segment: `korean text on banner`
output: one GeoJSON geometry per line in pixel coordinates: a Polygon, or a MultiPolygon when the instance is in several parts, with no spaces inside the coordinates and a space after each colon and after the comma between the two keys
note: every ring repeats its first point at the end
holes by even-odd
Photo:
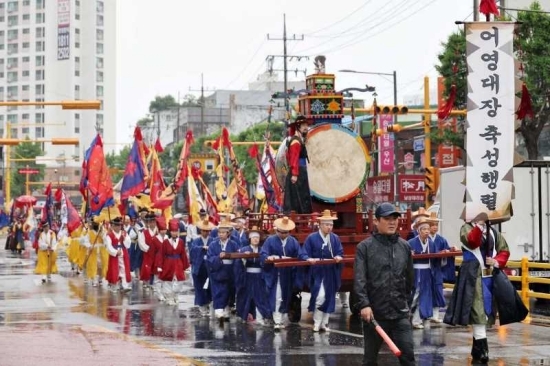
{"type": "Polygon", "coordinates": [[[469,221],[481,212],[486,212],[492,220],[505,220],[510,217],[513,186],[512,170],[513,166],[515,136],[514,131],[515,92],[513,42],[514,24],[503,22],[466,23],[467,59],[468,70],[467,141],[468,163],[466,169],[466,188],[467,192],[465,220],[469,221]]]}

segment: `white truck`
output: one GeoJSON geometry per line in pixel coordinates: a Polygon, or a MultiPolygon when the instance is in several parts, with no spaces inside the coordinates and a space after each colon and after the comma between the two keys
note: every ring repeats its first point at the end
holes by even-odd
{"type": "MultiPolygon", "coordinates": [[[[515,197],[512,201],[513,215],[510,220],[499,225],[499,229],[506,239],[510,249],[510,260],[519,260],[526,255],[530,261],[543,262],[550,262],[550,161],[526,161],[514,168],[514,177],[515,197]]],[[[465,167],[440,168],[440,183],[435,202],[427,211],[436,211],[441,220],[440,227],[441,235],[447,239],[451,245],[460,246],[459,231],[463,222],[460,218],[464,207],[464,196],[465,188],[463,184],[465,172],[465,167]]],[[[550,273],[539,273],[540,277],[550,277],[550,273]]]]}

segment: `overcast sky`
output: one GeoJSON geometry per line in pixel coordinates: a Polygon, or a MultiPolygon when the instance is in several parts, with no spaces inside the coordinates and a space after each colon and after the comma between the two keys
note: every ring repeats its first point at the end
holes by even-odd
{"type": "MultiPolygon", "coordinates": [[[[117,27],[117,121],[120,142],[128,141],[135,122],[147,114],[149,102],[157,95],[186,95],[190,89],[200,89],[201,76],[204,72],[204,86],[211,89],[247,89],[248,84],[266,69],[265,59],[269,55],[281,55],[283,50],[283,41],[268,41],[266,36],[281,38],[283,28],[283,14],[286,13],[288,37],[304,35],[304,41],[289,42],[289,55],[311,56],[311,60],[290,63],[289,68],[307,69],[310,74],[313,70],[312,58],[321,54],[326,56],[327,72],[337,74],[337,89],[368,84],[377,88],[379,102],[393,102],[393,88],[391,79],[378,76],[337,73],[339,69],[352,69],[360,71],[390,73],[397,70],[398,95],[422,94],[423,76],[436,77],[435,66],[442,43],[451,32],[458,30],[455,21],[472,20],[472,0],[466,0],[242,0],[118,0],[117,27]]],[[[282,68],[282,61],[275,62],[275,68],[282,68]]],[[[297,79],[291,74],[291,80],[297,79]]]]}

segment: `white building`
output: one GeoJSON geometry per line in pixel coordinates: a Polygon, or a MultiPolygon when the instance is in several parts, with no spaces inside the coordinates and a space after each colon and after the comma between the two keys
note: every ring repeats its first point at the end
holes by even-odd
{"type": "MultiPolygon", "coordinates": [[[[60,138],[80,138],[80,146],[54,146],[45,142],[44,147],[47,157],[82,158],[83,152],[89,145],[96,132],[96,125],[102,133],[106,151],[113,150],[116,139],[115,113],[116,109],[116,1],[106,0],[0,0],[0,100],[19,101],[103,100],[102,110],[63,110],[59,107],[20,107],[4,108],[0,110],[0,133],[6,135],[6,121],[12,126],[9,133],[13,138],[47,139],[60,138]]],[[[45,161],[46,166],[55,167],[62,165],[67,169],[65,180],[79,181],[79,170],[70,167],[79,167],[82,163],[73,159],[65,162],[45,161]]]]}

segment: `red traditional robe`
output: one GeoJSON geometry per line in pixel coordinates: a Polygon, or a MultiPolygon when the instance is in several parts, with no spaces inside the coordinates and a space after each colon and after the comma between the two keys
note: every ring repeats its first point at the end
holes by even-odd
{"type": "Polygon", "coordinates": [[[157,254],[155,267],[163,269],[158,278],[163,281],[172,281],[174,277],[179,281],[185,280],[185,276],[184,271],[189,268],[190,264],[187,256],[183,240],[178,237],[176,238],[166,238],[161,244],[157,254]],[[174,247],[174,243],[176,243],[175,249],[174,247]]]}
{"type": "MultiPolygon", "coordinates": [[[[124,244],[124,238],[126,237],[121,231],[119,234],[115,234],[112,230],[107,235],[110,239],[112,248],[115,250],[121,249],[123,257],[126,282],[131,282],[130,267],[128,250],[124,244]]],[[[118,256],[112,253],[108,246],[109,255],[110,254],[109,258],[107,274],[106,279],[109,284],[117,284],[121,275],[123,275],[119,273],[119,265],[118,256]]]]}
{"type": "Polygon", "coordinates": [[[145,239],[145,243],[149,248],[147,252],[144,251],[140,273],[140,280],[148,282],[151,278],[154,273],[155,273],[153,268],[156,255],[157,249],[158,240],[155,240],[156,236],[152,236],[150,229],[144,229],[143,234],[145,239]]]}

